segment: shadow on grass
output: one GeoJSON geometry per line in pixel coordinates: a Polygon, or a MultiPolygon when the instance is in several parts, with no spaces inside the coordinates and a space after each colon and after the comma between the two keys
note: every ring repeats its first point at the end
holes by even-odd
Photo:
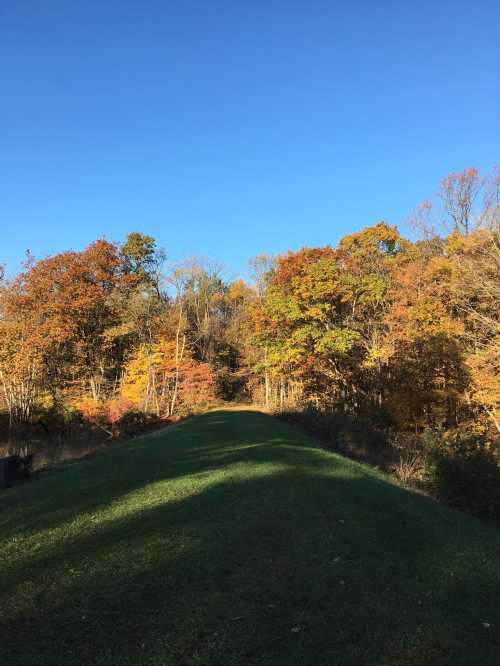
{"type": "MultiPolygon", "coordinates": [[[[44,530],[71,520],[85,512],[94,512],[127,494],[159,479],[175,479],[201,472],[206,472],[236,461],[249,460],[253,463],[282,461],[285,457],[282,449],[270,450],[269,444],[285,445],[293,449],[308,448],[301,456],[305,464],[309,459],[309,441],[287,428],[284,437],[269,438],[266,432],[270,417],[258,412],[221,411],[188,420],[167,430],[163,435],[151,437],[145,436],[96,454],[83,461],[44,472],[39,479],[18,486],[0,494],[3,537],[18,533],[19,528],[16,508],[21,511],[23,518],[23,533],[44,530]],[[248,427],[246,420],[251,413],[253,432],[249,435],[245,432],[248,427]],[[8,502],[8,515],[2,514],[8,502]],[[211,436],[210,428],[217,428],[211,436]],[[241,428],[238,416],[242,419],[241,428]]],[[[300,454],[296,450],[294,460],[299,462],[300,454]]]]}
{"type": "Polygon", "coordinates": [[[306,439],[291,428],[257,412],[215,412],[182,424],[162,437],[135,442],[14,491],[0,521],[4,553],[10,556],[2,568],[2,635],[12,637],[3,647],[5,663],[34,664],[238,664],[499,664],[498,609],[500,540],[497,534],[474,521],[384,482],[374,473],[334,455],[311,447],[306,439]]]}

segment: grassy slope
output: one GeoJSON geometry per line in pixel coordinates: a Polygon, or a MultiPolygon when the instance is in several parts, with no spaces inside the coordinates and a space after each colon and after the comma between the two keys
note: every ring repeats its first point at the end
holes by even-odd
{"type": "Polygon", "coordinates": [[[205,664],[218,665],[427,664],[500,664],[500,534],[479,522],[389,484],[369,469],[313,447],[305,437],[286,425],[260,413],[219,411],[195,418],[159,435],[138,440],[70,467],[45,474],[40,480],[3,491],[0,496],[0,662],[7,664],[205,664]]]}

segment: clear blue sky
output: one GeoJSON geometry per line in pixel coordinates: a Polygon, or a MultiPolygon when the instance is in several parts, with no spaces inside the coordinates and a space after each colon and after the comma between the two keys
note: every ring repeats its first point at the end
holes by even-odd
{"type": "Polygon", "coordinates": [[[471,165],[485,170],[500,161],[500,0],[345,1],[295,0],[168,1],[162,0],[4,0],[0,3],[1,121],[0,170],[0,262],[6,262],[10,272],[17,270],[27,247],[38,257],[70,248],[79,249],[98,236],[120,241],[131,229],[154,235],[172,258],[196,254],[221,259],[233,273],[243,270],[249,257],[264,252],[275,253],[308,245],[335,243],[341,236],[383,219],[401,226],[410,209],[435,191],[439,179],[448,173],[471,165]]]}

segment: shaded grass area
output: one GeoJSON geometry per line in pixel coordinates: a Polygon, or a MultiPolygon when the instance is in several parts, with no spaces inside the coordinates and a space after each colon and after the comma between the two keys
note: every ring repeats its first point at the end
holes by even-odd
{"type": "Polygon", "coordinates": [[[217,411],[188,420],[159,435],[142,438],[69,467],[44,474],[40,480],[4,491],[0,497],[0,617],[2,664],[205,664],[210,665],[451,664],[500,664],[500,533],[476,520],[394,486],[373,470],[316,447],[295,429],[264,414],[245,411],[217,411]]]}

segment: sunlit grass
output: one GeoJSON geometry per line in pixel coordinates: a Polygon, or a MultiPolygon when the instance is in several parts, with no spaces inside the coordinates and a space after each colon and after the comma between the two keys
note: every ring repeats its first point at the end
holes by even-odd
{"type": "Polygon", "coordinates": [[[493,528],[392,485],[374,471],[317,448],[295,430],[261,413],[215,412],[187,421],[157,436],[144,437],[1,493],[0,532],[2,663],[9,664],[284,664],[500,664],[500,536],[493,528]]]}

